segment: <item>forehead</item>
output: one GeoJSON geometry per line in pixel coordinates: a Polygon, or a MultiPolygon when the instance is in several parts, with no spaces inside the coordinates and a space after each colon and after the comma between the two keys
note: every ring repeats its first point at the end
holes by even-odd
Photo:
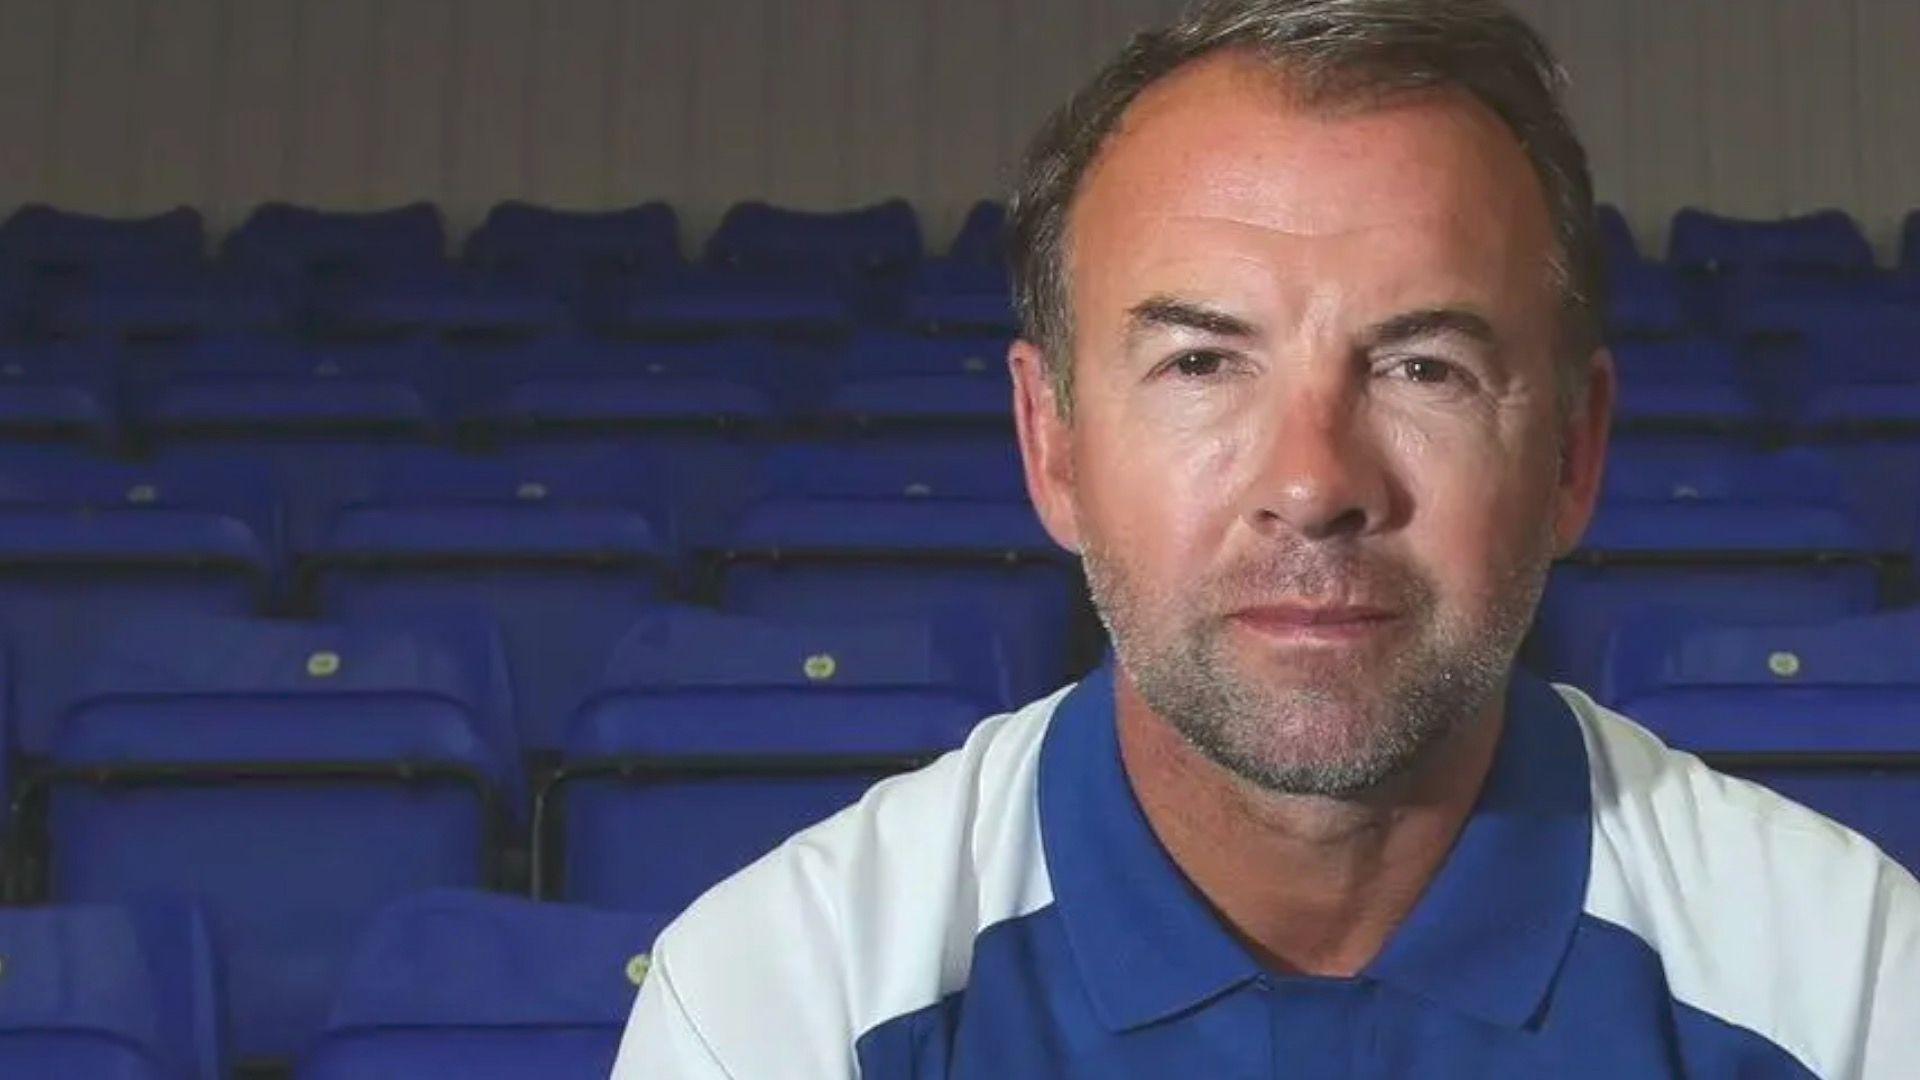
{"type": "Polygon", "coordinates": [[[1130,107],[1091,165],[1069,214],[1068,256],[1076,293],[1088,273],[1099,278],[1158,263],[1229,260],[1270,270],[1293,263],[1314,274],[1347,267],[1385,283],[1445,278],[1516,299],[1515,288],[1550,303],[1542,271],[1555,249],[1550,218],[1537,177],[1517,140],[1496,114],[1464,91],[1442,89],[1401,94],[1351,108],[1303,104],[1263,60],[1229,52],[1197,61],[1148,88],[1130,107]]]}

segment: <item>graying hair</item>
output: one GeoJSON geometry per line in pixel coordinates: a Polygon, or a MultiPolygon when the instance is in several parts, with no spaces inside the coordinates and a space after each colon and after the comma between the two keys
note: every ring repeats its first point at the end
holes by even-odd
{"type": "Polygon", "coordinates": [[[1495,112],[1517,136],[1545,192],[1557,242],[1551,268],[1562,296],[1558,391],[1564,409],[1579,392],[1590,355],[1599,346],[1602,280],[1590,168],[1561,100],[1567,77],[1537,33],[1497,0],[1203,0],[1166,27],[1136,34],[1116,57],[1044,123],[1028,151],[1009,210],[1009,256],[1023,336],[1042,350],[1061,414],[1071,417],[1073,328],[1066,251],[1070,207],[1087,170],[1133,101],[1147,88],[1190,62],[1227,50],[1246,50],[1271,62],[1287,86],[1309,105],[1364,104],[1397,94],[1436,88],[1462,88],[1495,112]]]}

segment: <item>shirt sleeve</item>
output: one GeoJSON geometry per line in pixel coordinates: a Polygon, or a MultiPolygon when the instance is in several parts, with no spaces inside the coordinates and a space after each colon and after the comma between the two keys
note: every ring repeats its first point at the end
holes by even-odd
{"type": "Polygon", "coordinates": [[[653,966],[644,979],[622,1039],[611,1080],[735,1080],[700,1033],[673,983],[665,956],[656,951],[653,966]]]}
{"type": "Polygon", "coordinates": [[[1877,971],[1865,1028],[1865,1045],[1860,1078],[1871,1080],[1883,1077],[1920,1077],[1920,883],[1903,869],[1889,863],[1881,883],[1883,901],[1880,907],[1884,923],[1877,937],[1877,971]]]}

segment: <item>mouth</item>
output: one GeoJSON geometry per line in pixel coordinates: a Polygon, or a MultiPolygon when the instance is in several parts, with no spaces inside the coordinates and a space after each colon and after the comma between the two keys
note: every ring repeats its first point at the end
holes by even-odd
{"type": "Polygon", "coordinates": [[[1289,645],[1338,645],[1363,643],[1386,633],[1401,621],[1401,613],[1390,609],[1364,605],[1275,604],[1252,606],[1234,611],[1227,616],[1228,621],[1266,640],[1289,645]]]}

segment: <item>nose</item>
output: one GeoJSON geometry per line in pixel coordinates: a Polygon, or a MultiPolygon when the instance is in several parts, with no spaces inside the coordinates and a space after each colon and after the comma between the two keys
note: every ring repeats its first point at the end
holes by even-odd
{"type": "Polygon", "coordinates": [[[1312,542],[1364,536],[1383,527],[1391,511],[1392,488],[1380,448],[1374,444],[1357,413],[1355,397],[1335,387],[1301,387],[1291,392],[1272,418],[1258,472],[1248,494],[1246,517],[1257,532],[1267,536],[1283,529],[1312,542]]]}

